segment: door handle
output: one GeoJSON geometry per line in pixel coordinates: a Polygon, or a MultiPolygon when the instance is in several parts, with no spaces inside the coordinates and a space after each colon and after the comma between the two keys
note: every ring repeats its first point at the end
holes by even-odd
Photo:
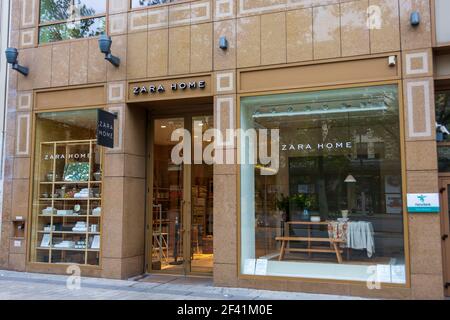
{"type": "Polygon", "coordinates": [[[445,241],[449,238],[449,235],[446,234],[442,236],[442,240],[445,241]]]}

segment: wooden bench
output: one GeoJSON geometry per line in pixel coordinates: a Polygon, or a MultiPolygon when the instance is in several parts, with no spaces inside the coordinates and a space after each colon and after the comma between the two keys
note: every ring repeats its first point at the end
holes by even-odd
{"type": "Polygon", "coordinates": [[[339,244],[345,242],[341,240],[336,240],[329,238],[305,237],[294,237],[288,236],[290,237],[276,237],[276,240],[282,242],[280,252],[279,261],[282,261],[286,252],[294,252],[317,253],[335,253],[337,258],[338,263],[342,264],[342,257],[341,253],[344,252],[339,248],[339,244]],[[311,242],[325,243],[329,243],[331,248],[330,249],[324,248],[314,248],[308,245],[308,248],[303,249],[297,248],[287,248],[287,244],[290,242],[308,242],[309,245],[311,242]]]}

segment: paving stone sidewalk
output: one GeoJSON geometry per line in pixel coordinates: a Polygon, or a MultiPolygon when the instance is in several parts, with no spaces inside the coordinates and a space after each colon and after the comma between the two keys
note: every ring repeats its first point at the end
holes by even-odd
{"type": "Polygon", "coordinates": [[[74,290],[67,287],[68,276],[16,272],[0,270],[0,300],[27,300],[31,299],[46,300],[76,300],[80,299],[95,300],[280,300],[346,300],[359,298],[331,295],[323,295],[259,290],[240,288],[232,288],[214,287],[211,278],[205,278],[150,275],[136,279],[124,280],[117,280],[94,278],[81,278],[80,288],[74,290]]]}

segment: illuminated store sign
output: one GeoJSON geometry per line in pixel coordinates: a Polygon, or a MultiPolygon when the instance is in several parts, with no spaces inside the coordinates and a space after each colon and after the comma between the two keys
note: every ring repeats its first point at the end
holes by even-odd
{"type": "MultiPolygon", "coordinates": [[[[206,89],[206,81],[201,80],[200,81],[178,82],[170,84],[170,91],[182,91],[189,90],[206,89]]],[[[137,96],[143,94],[157,94],[157,93],[161,94],[166,92],[166,86],[163,84],[149,84],[151,85],[137,86],[133,87],[133,94],[137,96]]]]}
{"type": "Polygon", "coordinates": [[[327,150],[352,149],[353,145],[352,142],[337,142],[333,143],[327,143],[309,144],[311,143],[305,144],[282,144],[281,147],[281,151],[311,151],[318,150],[316,151],[327,150]]]}

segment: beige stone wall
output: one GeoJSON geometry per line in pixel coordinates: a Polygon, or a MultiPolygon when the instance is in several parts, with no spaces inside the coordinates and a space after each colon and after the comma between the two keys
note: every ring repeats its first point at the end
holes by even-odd
{"type": "MultiPolygon", "coordinates": [[[[438,192],[436,146],[434,141],[433,72],[431,41],[430,0],[197,0],[158,6],[147,9],[129,10],[129,0],[109,0],[108,31],[113,40],[112,53],[122,59],[119,69],[104,61],[95,39],[86,39],[43,45],[37,45],[38,15],[38,0],[12,0],[11,45],[20,48],[19,62],[30,67],[30,75],[26,77],[10,72],[3,219],[8,222],[14,214],[28,212],[29,179],[30,173],[32,109],[34,90],[100,84],[105,86],[106,96],[105,107],[118,114],[116,147],[105,154],[105,162],[103,276],[121,278],[137,274],[143,271],[144,247],[145,155],[144,135],[145,117],[135,106],[126,104],[127,81],[150,78],[159,78],[210,73],[214,80],[214,112],[217,125],[220,129],[235,128],[237,124],[238,71],[243,68],[254,68],[359,57],[400,52],[403,75],[405,142],[408,192],[438,192]],[[369,6],[380,9],[382,19],[379,28],[367,28],[369,6]],[[415,9],[421,11],[422,23],[417,29],[409,26],[409,13],[415,9]],[[230,44],[227,51],[218,48],[220,36],[226,36],[230,44]]],[[[263,288],[396,297],[442,297],[442,274],[439,221],[438,217],[416,215],[408,217],[408,226],[411,261],[411,288],[386,289],[380,292],[369,292],[362,284],[330,284],[280,280],[238,280],[237,241],[237,168],[233,166],[217,166],[214,173],[215,193],[215,252],[215,283],[222,285],[239,285],[263,288]]],[[[23,250],[19,253],[10,253],[2,265],[24,271],[26,258],[23,250]]],[[[10,224],[5,223],[3,235],[9,235],[10,224]]],[[[2,243],[9,242],[8,236],[3,236],[2,243]]]]}

